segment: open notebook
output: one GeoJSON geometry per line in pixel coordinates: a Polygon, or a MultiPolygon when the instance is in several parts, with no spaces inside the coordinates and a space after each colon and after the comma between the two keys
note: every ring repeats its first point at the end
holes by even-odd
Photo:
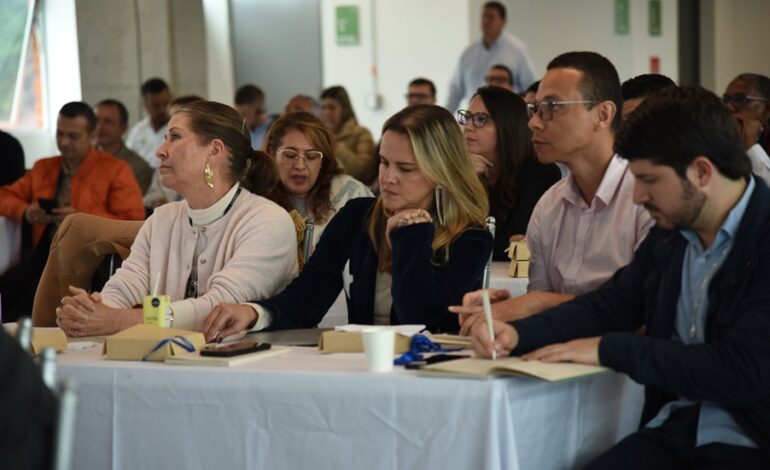
{"type": "Polygon", "coordinates": [[[425,375],[476,378],[483,378],[495,375],[518,375],[541,379],[552,382],[571,379],[607,371],[604,367],[567,363],[546,363],[538,361],[524,361],[518,357],[509,357],[495,360],[471,358],[442,362],[426,366],[422,371],[425,375]]]}
{"type": "Polygon", "coordinates": [[[229,367],[243,364],[281,355],[288,353],[291,349],[290,347],[276,346],[272,346],[270,349],[253,353],[229,357],[223,357],[201,356],[199,352],[185,353],[167,357],[164,362],[167,364],[178,365],[208,366],[223,367],[229,367]]]}

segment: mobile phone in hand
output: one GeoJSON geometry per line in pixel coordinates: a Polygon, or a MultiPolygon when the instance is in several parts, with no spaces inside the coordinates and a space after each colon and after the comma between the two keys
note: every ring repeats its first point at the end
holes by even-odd
{"type": "Polygon", "coordinates": [[[39,198],[37,202],[40,207],[47,213],[45,214],[53,215],[53,210],[57,207],[55,199],[45,198],[39,198]]]}
{"type": "Polygon", "coordinates": [[[267,350],[271,348],[271,343],[262,343],[240,342],[220,347],[208,349],[204,349],[200,351],[200,356],[219,357],[229,357],[246,354],[267,350]]]}

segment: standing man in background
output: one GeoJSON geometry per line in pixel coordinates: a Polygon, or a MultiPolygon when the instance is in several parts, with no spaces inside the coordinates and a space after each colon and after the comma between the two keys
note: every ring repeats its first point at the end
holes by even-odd
{"type": "Polygon", "coordinates": [[[158,160],[155,156],[156,149],[163,144],[169,118],[169,105],[172,100],[172,94],[166,82],[159,78],[153,78],[146,81],[141,87],[141,91],[147,116],[132,127],[126,141],[127,146],[146,160],[149,165],[154,169],[158,167],[158,160]]]}
{"type": "Polygon", "coordinates": [[[447,107],[451,112],[455,111],[462,102],[467,101],[477,88],[485,85],[485,74],[494,64],[501,64],[507,66],[513,73],[513,92],[522,93],[536,78],[533,64],[525,44],[519,39],[511,34],[504,31],[507,15],[505,6],[496,1],[491,1],[484,4],[482,12],[482,39],[466,48],[461,56],[449,86],[449,96],[447,107]]]}

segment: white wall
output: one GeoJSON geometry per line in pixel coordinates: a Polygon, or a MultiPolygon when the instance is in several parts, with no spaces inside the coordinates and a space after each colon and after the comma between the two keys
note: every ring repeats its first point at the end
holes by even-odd
{"type": "Polygon", "coordinates": [[[751,72],[770,76],[770,54],[767,49],[767,45],[770,41],[770,29],[767,24],[770,17],[770,3],[766,0],[701,0],[701,84],[719,94],[723,92],[731,80],[740,73],[751,72]]]}
{"type": "Polygon", "coordinates": [[[406,105],[405,96],[408,83],[415,77],[423,76],[436,82],[439,104],[446,100],[448,83],[462,48],[466,46],[469,39],[468,0],[323,0],[321,4],[321,23],[323,74],[323,86],[342,85],[347,88],[360,123],[369,128],[377,140],[384,121],[406,105]],[[359,5],[359,20],[360,44],[356,46],[337,46],[335,31],[335,8],[339,5],[359,5]],[[367,97],[378,93],[382,98],[380,110],[367,106],[367,97]],[[376,18],[373,35],[371,15],[373,6],[376,18]],[[371,72],[374,64],[378,72],[376,81],[371,72]]]}

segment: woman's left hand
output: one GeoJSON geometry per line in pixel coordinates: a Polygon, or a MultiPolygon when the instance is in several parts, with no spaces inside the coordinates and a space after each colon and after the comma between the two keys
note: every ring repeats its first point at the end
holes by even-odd
{"type": "Polygon", "coordinates": [[[404,226],[411,225],[418,223],[432,223],[432,217],[425,209],[419,209],[409,208],[400,210],[388,219],[385,231],[385,235],[388,245],[391,246],[390,235],[392,231],[404,226]]]}
{"type": "Polygon", "coordinates": [[[69,337],[98,336],[112,334],[119,330],[119,313],[113,308],[105,306],[102,302],[101,295],[97,292],[90,294],[86,291],[77,287],[69,286],[72,296],[65,296],[62,300],[62,305],[56,308],[57,324],[69,337]]]}

